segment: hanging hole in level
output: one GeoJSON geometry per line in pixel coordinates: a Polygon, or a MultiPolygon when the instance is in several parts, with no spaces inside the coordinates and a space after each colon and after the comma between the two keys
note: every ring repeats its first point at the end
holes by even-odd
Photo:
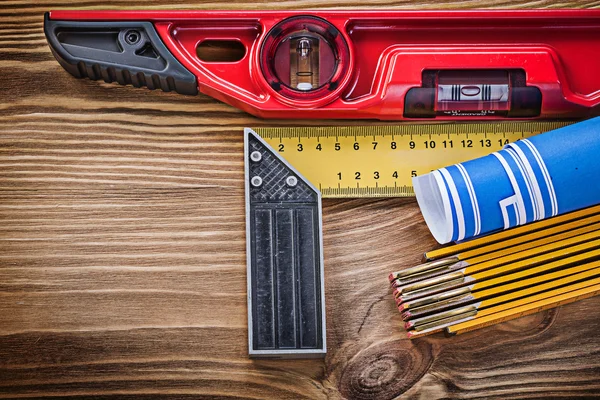
{"type": "Polygon", "coordinates": [[[196,52],[198,57],[201,61],[208,62],[236,62],[242,60],[246,53],[246,47],[239,40],[204,40],[197,45],[196,52]]]}

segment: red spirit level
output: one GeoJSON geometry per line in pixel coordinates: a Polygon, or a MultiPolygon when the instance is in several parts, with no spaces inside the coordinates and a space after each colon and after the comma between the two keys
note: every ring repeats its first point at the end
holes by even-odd
{"type": "Polygon", "coordinates": [[[63,67],[75,76],[191,94],[199,91],[260,117],[295,118],[457,119],[586,117],[600,114],[600,10],[547,10],[477,11],[179,11],[53,11],[46,15],[45,33],[54,54],[63,67]]]}

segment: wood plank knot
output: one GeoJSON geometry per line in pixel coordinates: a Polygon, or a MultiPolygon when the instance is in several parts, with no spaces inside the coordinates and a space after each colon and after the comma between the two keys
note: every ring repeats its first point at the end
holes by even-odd
{"type": "Polygon", "coordinates": [[[427,371],[432,363],[433,359],[431,345],[425,340],[410,341],[406,340],[396,340],[378,344],[364,349],[351,359],[343,372],[340,380],[339,389],[345,398],[360,399],[393,399],[406,391],[416,384],[427,371]]]}

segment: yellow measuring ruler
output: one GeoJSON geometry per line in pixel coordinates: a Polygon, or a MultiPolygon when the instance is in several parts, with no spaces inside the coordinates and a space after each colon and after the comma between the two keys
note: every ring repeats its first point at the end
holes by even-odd
{"type": "Polygon", "coordinates": [[[572,122],[546,122],[524,121],[493,123],[489,122],[387,125],[336,127],[270,127],[253,129],[297,170],[328,198],[385,197],[405,197],[414,196],[411,178],[439,168],[487,155],[502,148],[507,143],[565,126],[572,122]]]}

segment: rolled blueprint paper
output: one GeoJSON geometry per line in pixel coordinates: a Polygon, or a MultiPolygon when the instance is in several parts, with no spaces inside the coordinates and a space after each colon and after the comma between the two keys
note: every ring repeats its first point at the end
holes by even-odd
{"type": "Polygon", "coordinates": [[[481,235],[584,208],[600,203],[600,117],[507,144],[503,149],[487,156],[444,168],[413,178],[413,184],[419,206],[429,228],[436,240],[443,244],[453,241],[460,241],[481,235]]]}

